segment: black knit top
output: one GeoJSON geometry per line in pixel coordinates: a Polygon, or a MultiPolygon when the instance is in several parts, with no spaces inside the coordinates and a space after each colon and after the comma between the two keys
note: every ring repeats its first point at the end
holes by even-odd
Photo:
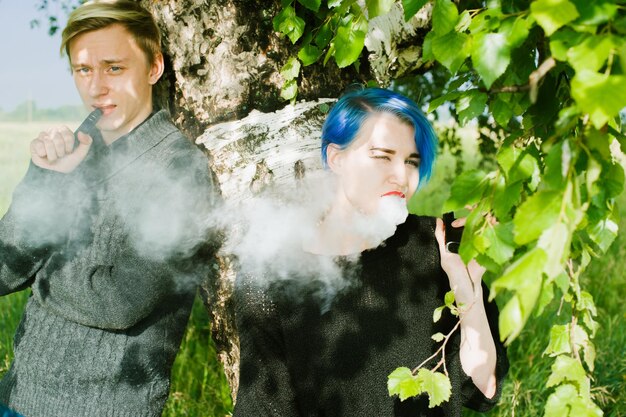
{"type": "MultiPolygon", "coordinates": [[[[424,395],[401,402],[397,397],[389,397],[387,390],[387,376],[398,366],[415,367],[434,352],[441,345],[430,338],[436,332],[449,333],[458,318],[446,313],[439,322],[433,323],[433,311],[444,303],[444,295],[450,288],[447,276],[441,268],[437,243],[434,236],[435,218],[409,216],[392,237],[376,249],[365,251],[356,263],[340,260],[344,272],[351,276],[352,284],[337,294],[328,305],[324,284],[312,277],[295,276],[291,279],[276,281],[268,286],[259,286],[252,275],[241,274],[236,289],[237,321],[240,334],[241,360],[240,384],[234,413],[235,417],[264,416],[351,417],[422,416],[461,416],[462,407],[466,406],[479,411],[485,411],[493,407],[499,398],[503,379],[508,369],[506,351],[500,342],[497,327],[497,309],[494,303],[485,303],[497,350],[497,392],[493,399],[486,398],[463,371],[459,356],[460,330],[455,331],[446,351],[446,362],[452,386],[451,401],[432,409],[428,409],[428,398],[424,395]]],[[[438,357],[425,365],[430,368],[438,361],[438,357]]]]}

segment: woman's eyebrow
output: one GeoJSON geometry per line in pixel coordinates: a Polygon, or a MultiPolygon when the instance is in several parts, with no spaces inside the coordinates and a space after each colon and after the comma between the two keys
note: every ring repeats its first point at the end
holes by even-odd
{"type": "Polygon", "coordinates": [[[391,149],[378,147],[370,147],[370,151],[379,151],[393,155],[397,154],[396,153],[396,151],[391,149]]]}

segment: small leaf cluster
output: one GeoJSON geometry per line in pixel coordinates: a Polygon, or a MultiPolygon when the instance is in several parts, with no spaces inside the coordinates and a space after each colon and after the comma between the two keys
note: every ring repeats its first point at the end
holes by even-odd
{"type": "MultiPolygon", "coordinates": [[[[431,338],[437,342],[442,342],[441,346],[435,353],[425,360],[413,370],[406,367],[398,367],[389,375],[387,384],[388,390],[390,396],[398,395],[402,402],[408,398],[424,394],[428,395],[429,401],[429,408],[433,408],[449,400],[451,393],[451,384],[446,366],[445,349],[447,343],[454,332],[458,329],[460,322],[446,335],[439,333],[435,333],[431,338]],[[438,356],[441,353],[441,358],[437,363],[433,369],[427,369],[422,366],[438,356]],[[436,371],[443,366],[443,372],[436,371]]],[[[433,314],[433,322],[438,322],[441,318],[444,310],[448,309],[452,315],[459,317],[459,308],[455,304],[455,297],[453,291],[449,291],[445,294],[444,301],[444,305],[436,308],[433,314]]]]}
{"type": "Polygon", "coordinates": [[[358,67],[358,60],[362,53],[368,28],[369,19],[387,13],[395,2],[394,0],[367,0],[363,9],[357,0],[282,0],[282,11],[272,19],[274,30],[288,37],[292,43],[298,42],[299,48],[297,57],[290,58],[281,71],[284,81],[281,91],[281,98],[294,101],[297,96],[297,78],[299,74],[300,66],[308,66],[322,60],[325,66],[332,57],[339,68],[344,68],[353,64],[358,67]],[[306,25],[307,20],[316,22],[312,25],[306,25]],[[298,62],[297,66],[294,61],[298,62]]]}

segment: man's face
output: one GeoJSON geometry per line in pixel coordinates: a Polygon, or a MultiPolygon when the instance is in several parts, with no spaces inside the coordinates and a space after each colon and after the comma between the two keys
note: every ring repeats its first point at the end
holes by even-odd
{"type": "Polygon", "coordinates": [[[96,126],[101,130],[105,143],[109,144],[132,130],[149,116],[152,110],[152,87],[159,79],[163,70],[163,57],[159,55],[154,63],[149,64],[145,54],[139,47],[130,33],[121,25],[115,24],[101,29],[84,33],[72,40],[69,48],[74,80],[83,102],[90,111],[100,107],[104,114],[96,126]]]}

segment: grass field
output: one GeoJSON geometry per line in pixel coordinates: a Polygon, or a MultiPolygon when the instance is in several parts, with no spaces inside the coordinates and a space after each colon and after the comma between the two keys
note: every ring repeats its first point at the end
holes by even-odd
{"type": "MultiPolygon", "coordinates": [[[[605,256],[593,261],[585,276],[586,287],[592,294],[598,307],[598,320],[601,326],[596,339],[597,355],[593,394],[607,417],[626,417],[626,315],[621,297],[626,296],[626,275],[623,270],[626,253],[626,234],[621,234],[605,256]]],[[[188,328],[172,374],[172,391],[163,416],[170,417],[224,417],[232,408],[229,392],[221,368],[215,358],[215,351],[210,336],[210,325],[208,316],[200,301],[196,300],[188,328]]],[[[545,383],[551,361],[541,355],[547,344],[549,328],[558,309],[556,303],[541,316],[530,320],[522,334],[508,350],[512,368],[504,388],[501,404],[493,411],[485,415],[503,417],[534,417],[543,415],[543,406],[550,392],[545,383]]],[[[28,144],[45,125],[39,124],[24,125],[0,123],[0,214],[4,213],[10,201],[10,193],[25,172],[28,162],[28,144]]],[[[12,339],[28,294],[24,292],[0,298],[0,374],[6,371],[12,356],[12,339]]],[[[622,211],[621,230],[626,230],[626,194],[622,194],[620,205],[622,211]]],[[[434,183],[444,179],[435,177],[429,189],[446,193],[444,186],[434,183]]],[[[444,197],[423,211],[437,210],[444,197]]],[[[483,416],[467,411],[466,416],[483,416]]],[[[79,123],[67,123],[72,128],[79,123]]]]}

